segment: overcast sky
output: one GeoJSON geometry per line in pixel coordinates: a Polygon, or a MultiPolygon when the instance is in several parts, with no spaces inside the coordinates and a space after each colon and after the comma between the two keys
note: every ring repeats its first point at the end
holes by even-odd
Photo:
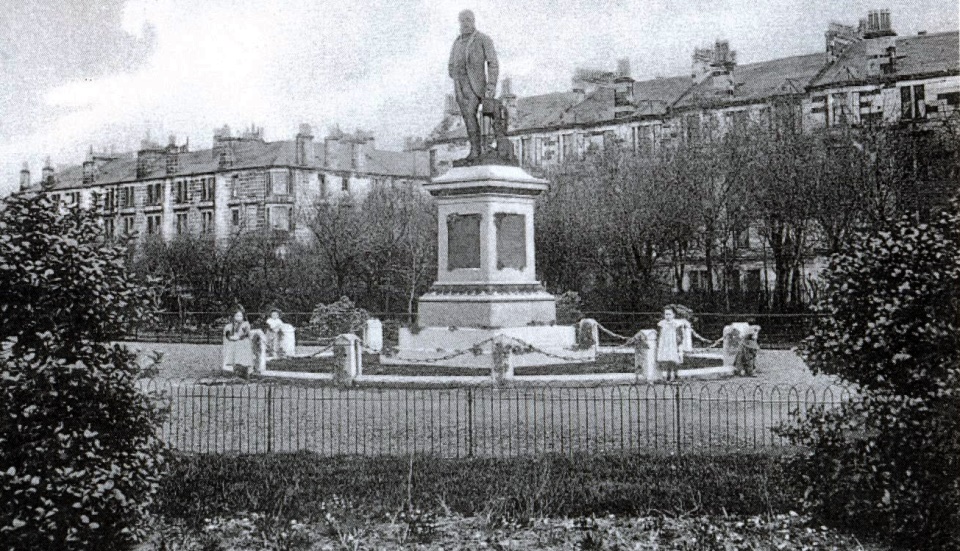
{"type": "Polygon", "coordinates": [[[81,162],[88,147],[133,151],[147,133],[164,144],[171,133],[194,149],[209,148],[214,128],[228,123],[234,130],[253,124],[264,127],[267,140],[291,139],[302,121],[313,125],[318,138],[337,123],[345,130],[373,130],[380,148],[401,148],[404,136],[423,136],[439,121],[444,96],[452,86],[446,74],[446,60],[457,31],[457,13],[466,7],[475,10],[478,28],[491,36],[499,53],[502,75],[513,78],[515,93],[526,95],[569,89],[572,70],[582,66],[614,69],[618,58],[629,57],[635,79],[688,74],[693,48],[708,46],[716,39],[729,40],[741,63],[823,51],[823,34],[831,20],[853,24],[871,8],[890,8],[895,30],[902,35],[958,29],[958,3],[952,0],[884,0],[878,3],[852,0],[573,1],[567,0],[382,1],[342,0],[5,0],[0,17],[0,195],[15,188],[22,163],[27,160],[36,181],[44,158],[49,155],[55,166],[81,162]]]}

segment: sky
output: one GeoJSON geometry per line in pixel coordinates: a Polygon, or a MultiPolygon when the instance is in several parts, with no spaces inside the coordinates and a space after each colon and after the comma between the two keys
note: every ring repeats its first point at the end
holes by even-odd
{"type": "Polygon", "coordinates": [[[688,74],[694,47],[709,47],[716,39],[728,40],[740,64],[824,51],[824,32],[831,20],[854,25],[871,9],[890,8],[894,29],[901,35],[958,29],[958,4],[951,0],[882,0],[881,4],[854,0],[651,0],[641,1],[587,0],[386,0],[5,0],[0,26],[0,196],[16,188],[24,161],[37,181],[46,156],[55,167],[81,163],[90,146],[97,151],[135,151],[146,135],[164,145],[171,134],[195,150],[210,147],[214,129],[227,124],[236,131],[252,124],[263,127],[266,140],[292,139],[301,123],[311,124],[318,139],[336,125],[347,131],[362,129],[374,132],[379,148],[400,149],[406,136],[425,136],[441,119],[445,95],[453,91],[446,69],[450,47],[458,32],[457,13],[468,7],[475,12],[478,29],[492,37],[500,59],[501,75],[511,77],[515,94],[526,95],[568,90],[574,69],[582,66],[615,70],[617,58],[629,57],[634,79],[688,74]]]}

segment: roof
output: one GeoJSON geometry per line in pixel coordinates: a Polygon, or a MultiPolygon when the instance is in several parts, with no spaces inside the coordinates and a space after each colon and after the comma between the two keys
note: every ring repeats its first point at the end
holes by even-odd
{"type": "MultiPolygon", "coordinates": [[[[99,164],[96,181],[89,186],[96,186],[171,177],[214,173],[266,167],[289,167],[298,166],[295,162],[295,152],[296,142],[292,140],[271,142],[256,140],[229,140],[223,145],[231,150],[233,163],[227,168],[221,169],[218,158],[213,149],[178,153],[178,170],[168,176],[163,156],[143,177],[137,178],[137,156],[128,152],[99,164]]],[[[351,143],[331,139],[331,164],[325,164],[325,150],[323,141],[314,141],[315,159],[309,168],[358,172],[367,174],[400,177],[423,178],[429,177],[428,159],[421,153],[377,150],[368,145],[359,144],[365,157],[361,172],[353,169],[351,143]]],[[[58,170],[55,174],[56,183],[51,189],[74,189],[83,186],[83,165],[75,165],[58,170]]]]}
{"type": "Polygon", "coordinates": [[[633,88],[634,104],[637,108],[637,114],[646,115],[664,114],[668,106],[672,106],[691,86],[691,79],[685,75],[666,78],[657,78],[650,80],[635,82],[633,88]]]}
{"type": "MultiPolygon", "coordinates": [[[[947,32],[896,38],[896,71],[895,76],[898,80],[936,74],[957,74],[960,69],[960,32],[947,32]]],[[[849,46],[835,63],[824,69],[823,73],[811,83],[812,87],[824,87],[863,82],[870,78],[866,73],[867,60],[866,55],[867,41],[860,41],[849,46]]]]}
{"type": "Polygon", "coordinates": [[[825,62],[825,54],[807,54],[736,66],[734,70],[734,90],[732,95],[717,96],[711,89],[711,77],[692,87],[675,106],[684,107],[696,105],[703,101],[725,104],[734,103],[747,103],[778,96],[804,93],[806,88],[822,69],[825,62]]]}
{"type": "MultiPolygon", "coordinates": [[[[825,52],[781,58],[736,66],[733,73],[734,89],[732,96],[713,92],[710,78],[696,85],[688,75],[633,82],[633,108],[626,117],[664,116],[673,108],[696,107],[704,103],[726,105],[752,103],[776,97],[807,93],[811,87],[851,82],[851,73],[862,80],[866,66],[865,41],[852,43],[835,63],[828,65],[825,52]]],[[[614,90],[609,86],[600,88],[585,97],[573,92],[561,92],[518,98],[516,111],[509,128],[510,134],[566,126],[611,124],[621,120],[614,117],[614,90]]],[[[896,38],[897,66],[896,79],[902,79],[923,75],[960,73],[960,32],[951,32],[896,38]]],[[[460,115],[447,113],[429,136],[427,141],[433,143],[466,139],[466,134],[460,115]]]]}

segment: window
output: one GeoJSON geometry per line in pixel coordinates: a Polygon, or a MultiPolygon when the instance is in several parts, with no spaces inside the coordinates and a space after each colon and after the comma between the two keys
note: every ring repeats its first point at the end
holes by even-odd
{"type": "Polygon", "coordinates": [[[245,221],[246,225],[249,229],[253,229],[258,227],[258,207],[255,205],[247,205],[245,208],[245,221]]]}
{"type": "Polygon", "coordinates": [[[526,137],[521,139],[521,154],[522,156],[521,160],[523,165],[529,165],[532,161],[531,157],[532,149],[532,138],[526,137]]]}
{"type": "Polygon", "coordinates": [[[290,220],[291,208],[286,206],[274,206],[269,209],[269,214],[270,228],[274,230],[289,231],[291,227],[290,220]]]}
{"type": "Polygon", "coordinates": [[[327,183],[325,175],[321,173],[318,173],[319,190],[321,195],[327,195],[328,191],[327,183]]]}
{"type": "Polygon", "coordinates": [[[240,212],[240,208],[232,208],[231,211],[231,222],[233,227],[236,228],[240,226],[241,219],[240,212]]]}
{"type": "Polygon", "coordinates": [[[51,193],[50,198],[53,203],[58,204],[60,203],[60,195],[58,194],[52,194],[51,193]]]}
{"type": "Polygon", "coordinates": [[[736,293],[740,293],[741,289],[740,271],[736,269],[730,271],[729,276],[728,274],[727,289],[731,292],[736,293]]]}
{"type": "Polygon", "coordinates": [[[733,245],[735,249],[750,249],[749,228],[744,228],[741,230],[733,232],[733,245]]]}
{"type": "Polygon", "coordinates": [[[153,206],[160,205],[162,202],[163,197],[162,184],[160,183],[153,183],[147,185],[147,205],[153,206]]]}
{"type": "Polygon", "coordinates": [[[64,195],[64,200],[65,204],[70,205],[75,205],[79,204],[79,196],[80,196],[79,192],[69,192],[64,195]]]}
{"type": "Polygon", "coordinates": [[[177,235],[185,235],[188,231],[188,214],[185,212],[180,212],[176,214],[176,231],[177,235]]]}
{"type": "Polygon", "coordinates": [[[153,214],[147,216],[147,234],[152,235],[161,234],[161,229],[162,220],[160,214],[153,214]]]}
{"type": "Polygon", "coordinates": [[[561,146],[562,158],[565,160],[571,158],[573,155],[573,149],[574,135],[571,133],[561,135],[561,146]]]}
{"type": "Polygon", "coordinates": [[[183,204],[189,202],[189,189],[188,182],[184,180],[179,180],[175,182],[175,190],[176,194],[175,199],[175,203],[179,204],[183,204]]]}
{"type": "Polygon", "coordinates": [[[113,211],[116,206],[116,190],[112,188],[105,190],[103,197],[103,206],[104,210],[109,211],[113,211]]]}
{"type": "Polygon", "coordinates": [[[231,177],[230,195],[231,199],[235,199],[240,196],[239,191],[240,182],[239,181],[239,175],[235,174],[231,177]]]}
{"type": "Polygon", "coordinates": [[[707,284],[706,270],[690,270],[688,277],[689,279],[689,291],[699,291],[706,290],[707,284]]]}
{"type": "Polygon", "coordinates": [[[202,210],[201,213],[201,233],[208,234],[213,232],[213,210],[202,210]]]}
{"type": "Polygon", "coordinates": [[[201,191],[201,202],[210,202],[214,201],[214,187],[215,181],[213,177],[200,179],[201,191]]]}
{"type": "Polygon", "coordinates": [[[349,176],[343,176],[342,178],[341,187],[341,191],[345,192],[349,192],[350,190],[349,180],[349,176]]]}
{"type": "Polygon", "coordinates": [[[901,118],[906,120],[924,118],[926,114],[925,93],[924,85],[921,84],[912,86],[905,86],[900,89],[901,93],[901,118]]]}
{"type": "Polygon", "coordinates": [[[128,236],[134,234],[134,222],[135,220],[133,215],[123,216],[123,228],[124,234],[128,236]]]}
{"type": "Polygon", "coordinates": [[[752,293],[759,293],[762,288],[761,270],[757,269],[750,269],[745,275],[745,287],[747,292],[752,293]]]}
{"type": "Polygon", "coordinates": [[[267,172],[268,188],[273,195],[287,195],[291,194],[289,174],[285,171],[277,171],[273,172],[267,172]]]}
{"type": "Polygon", "coordinates": [[[828,125],[845,124],[848,122],[847,115],[847,93],[835,93],[831,94],[830,111],[830,117],[827,123],[828,125]]]}
{"type": "Polygon", "coordinates": [[[947,105],[955,108],[960,106],[960,92],[948,92],[950,93],[938,94],[937,98],[946,102],[947,105]]]}
{"type": "Polygon", "coordinates": [[[104,221],[104,233],[107,238],[113,237],[115,233],[115,222],[113,218],[105,218],[104,221]]]}
{"type": "Polygon", "coordinates": [[[700,118],[698,114],[693,114],[686,116],[684,120],[687,139],[693,141],[699,140],[701,135],[700,118]]]}
{"type": "Polygon", "coordinates": [[[121,203],[122,208],[130,208],[134,207],[134,188],[131,186],[127,186],[122,188],[121,203]]]}

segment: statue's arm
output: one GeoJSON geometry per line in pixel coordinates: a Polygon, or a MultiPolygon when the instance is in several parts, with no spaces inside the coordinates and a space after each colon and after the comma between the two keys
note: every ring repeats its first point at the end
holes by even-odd
{"type": "Polygon", "coordinates": [[[499,73],[499,65],[497,55],[492,41],[489,37],[485,37],[483,43],[485,58],[487,62],[488,76],[488,84],[492,84],[495,87],[498,81],[499,73]]]}

